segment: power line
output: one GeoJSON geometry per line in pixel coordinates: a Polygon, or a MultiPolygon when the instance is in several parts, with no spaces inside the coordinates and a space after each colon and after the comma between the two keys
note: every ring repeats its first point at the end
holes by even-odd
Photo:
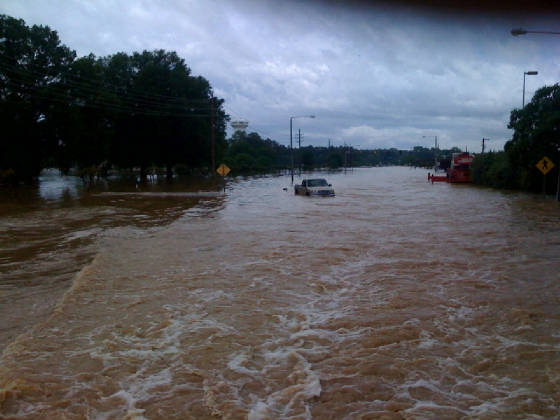
{"type": "MultiPolygon", "coordinates": [[[[176,96],[170,97],[165,101],[158,99],[154,99],[147,95],[142,95],[130,90],[123,95],[119,95],[119,99],[121,104],[135,108],[139,106],[158,107],[167,107],[175,105],[183,111],[182,107],[190,105],[191,111],[210,110],[210,100],[194,100],[176,96]],[[176,103],[174,104],[169,102],[172,100],[176,103]]],[[[40,88],[46,86],[35,86],[36,77],[44,78],[44,76],[38,73],[17,68],[12,68],[8,71],[15,73],[11,75],[5,75],[6,78],[29,87],[30,85],[34,88],[40,88]]],[[[56,84],[60,87],[73,87],[81,90],[87,94],[98,94],[100,89],[105,87],[102,82],[97,84],[97,86],[93,86],[82,81],[62,80],[58,80],[50,84],[51,86],[56,84]]],[[[0,70],[7,67],[4,64],[0,63],[0,70]]],[[[117,94],[117,92],[111,92],[109,93],[117,94]]]]}
{"type": "MultiPolygon", "coordinates": [[[[120,96],[116,102],[111,102],[106,99],[101,99],[100,96],[95,97],[99,92],[92,92],[84,97],[77,95],[58,91],[55,89],[65,87],[61,85],[55,86],[37,87],[33,86],[26,80],[18,78],[12,78],[21,84],[14,89],[11,95],[19,96],[28,95],[42,100],[53,101],[66,104],[70,106],[78,106],[109,110],[117,112],[159,116],[194,117],[208,117],[210,108],[164,103],[152,104],[129,100],[124,102],[120,96]],[[201,114],[201,111],[207,111],[201,114]]],[[[2,95],[5,102],[17,103],[18,101],[9,98],[10,94],[6,93],[2,95]]]]}
{"type": "MultiPolygon", "coordinates": [[[[140,99],[156,100],[157,97],[167,100],[183,99],[181,97],[152,93],[149,95],[144,95],[138,92],[131,94],[140,99]]],[[[44,77],[47,75],[42,72],[36,71],[29,69],[23,69],[19,66],[7,63],[3,65],[11,68],[12,71],[16,71],[28,73],[40,77],[44,77]]],[[[75,78],[74,83],[84,84],[84,82],[93,82],[97,83],[97,81],[84,76],[79,76],[75,75],[70,72],[66,72],[63,76],[67,79],[75,78]]],[[[115,85],[105,80],[100,81],[104,86],[108,86],[118,90],[122,89],[124,87],[117,85],[115,85]]],[[[209,99],[196,99],[188,100],[191,102],[208,103],[209,99]]],[[[27,63],[26,66],[36,67],[37,69],[41,70],[45,67],[31,63],[27,63]]],[[[4,57],[0,56],[0,61],[6,61],[4,57]]],[[[140,73],[136,72],[132,76],[136,76],[140,73]]],[[[194,76],[187,75],[187,77],[194,78],[194,76]]],[[[103,68],[104,72],[105,68],[103,68]]]]}
{"type": "MultiPolygon", "coordinates": [[[[82,104],[76,103],[76,102],[84,99],[80,98],[70,98],[66,96],[52,92],[42,92],[34,91],[30,93],[28,91],[27,94],[43,100],[66,104],[71,107],[78,107],[98,109],[107,111],[111,111],[119,113],[126,113],[134,115],[157,116],[164,116],[184,118],[189,117],[209,117],[208,113],[200,114],[190,114],[186,112],[177,112],[148,110],[137,107],[125,106],[97,100],[96,102],[86,101],[82,104]]],[[[4,102],[14,104],[20,102],[20,101],[5,98],[4,102]]]]}

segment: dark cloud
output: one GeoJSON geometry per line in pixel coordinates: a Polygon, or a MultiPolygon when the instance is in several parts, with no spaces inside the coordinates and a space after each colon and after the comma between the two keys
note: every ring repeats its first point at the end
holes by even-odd
{"type": "Polygon", "coordinates": [[[510,109],[521,106],[523,71],[537,69],[540,75],[527,79],[527,99],[540,86],[559,81],[560,38],[532,36],[514,37],[509,33],[513,27],[550,29],[557,27],[558,14],[552,6],[544,14],[539,2],[499,4],[487,7],[471,2],[396,2],[273,1],[269,0],[157,1],[99,1],[59,0],[46,3],[38,0],[3,0],[0,12],[23,18],[30,24],[46,24],[59,31],[62,40],[80,54],[108,55],[117,52],[161,48],[178,51],[194,72],[209,79],[218,95],[226,99],[226,108],[234,119],[248,119],[249,128],[285,144],[289,141],[289,116],[316,114],[316,119],[297,119],[293,121],[304,131],[307,144],[326,145],[328,140],[363,147],[410,147],[420,144],[431,145],[436,134],[442,145],[477,148],[482,137],[490,137],[495,148],[500,148],[510,135],[507,125],[510,109]]]}

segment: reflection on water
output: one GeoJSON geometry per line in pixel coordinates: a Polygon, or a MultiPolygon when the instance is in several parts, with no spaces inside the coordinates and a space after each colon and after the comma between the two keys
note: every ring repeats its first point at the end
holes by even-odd
{"type": "Polygon", "coordinates": [[[43,172],[39,180],[39,185],[38,194],[40,199],[48,201],[56,201],[61,200],[66,201],[78,198],[79,194],[83,192],[84,184],[79,177],[65,176],[59,176],[58,171],[54,170],[48,170],[43,172]]]}
{"type": "Polygon", "coordinates": [[[102,180],[92,185],[86,184],[78,177],[69,176],[61,177],[57,171],[44,171],[36,187],[23,187],[3,191],[0,203],[0,274],[0,317],[6,321],[0,328],[0,351],[20,334],[50,313],[67,289],[75,274],[91,261],[99,250],[99,241],[105,237],[113,235],[124,227],[143,230],[169,224],[197,204],[203,207],[207,205],[219,207],[223,199],[223,193],[214,191],[196,192],[198,188],[215,188],[211,182],[183,182],[177,181],[172,184],[150,184],[138,185],[125,180],[102,180]]]}
{"type": "Polygon", "coordinates": [[[287,177],[238,178],[229,183],[225,196],[207,188],[174,187],[167,190],[116,189],[75,194],[74,205],[48,205],[20,214],[13,212],[0,219],[9,239],[2,239],[2,316],[9,320],[1,333],[6,345],[0,364],[0,417],[135,418],[551,418],[560,415],[560,281],[560,208],[556,202],[520,193],[504,193],[463,185],[431,185],[424,171],[401,168],[374,168],[326,175],[338,195],[332,199],[294,196],[287,177]],[[43,305],[35,315],[23,309],[43,305]]]}

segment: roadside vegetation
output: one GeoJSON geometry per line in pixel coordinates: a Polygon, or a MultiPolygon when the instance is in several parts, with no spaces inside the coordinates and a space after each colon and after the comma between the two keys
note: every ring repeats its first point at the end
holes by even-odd
{"type": "MultiPolygon", "coordinates": [[[[89,181],[106,176],[111,171],[138,176],[143,180],[155,173],[169,179],[175,175],[210,174],[213,132],[215,140],[215,162],[224,162],[236,173],[274,172],[289,169],[291,165],[291,152],[289,148],[256,133],[236,132],[230,139],[226,139],[226,125],[229,119],[223,108],[224,100],[214,97],[210,83],[203,76],[194,76],[184,60],[175,53],[162,50],[115,54],[99,58],[92,54],[78,58],[75,52],[61,42],[57,33],[46,26],[27,26],[23,20],[0,14],[0,123],[2,127],[2,152],[0,156],[0,183],[33,182],[44,168],[58,168],[64,175],[71,171],[89,181]]],[[[307,146],[293,150],[295,167],[303,169],[388,165],[433,166],[436,150],[416,146],[412,151],[394,149],[360,150],[340,145],[335,147],[319,147],[307,146]]]]}
{"type": "Polygon", "coordinates": [[[532,99],[523,109],[515,109],[511,111],[510,120],[508,127],[514,130],[512,139],[505,144],[503,152],[488,153],[477,155],[472,166],[474,183],[498,188],[517,189],[542,192],[543,187],[543,175],[535,166],[545,155],[556,165],[546,176],[546,193],[555,193],[560,163],[560,91],[560,85],[556,84],[552,86],[545,86],[537,90],[532,99]]]}
{"type": "Polygon", "coordinates": [[[65,174],[72,168],[82,175],[91,177],[105,174],[109,168],[114,167],[124,171],[139,168],[141,178],[145,178],[152,167],[164,168],[167,175],[171,177],[173,167],[179,165],[188,170],[209,167],[211,159],[210,134],[214,129],[216,154],[221,157],[226,147],[225,132],[228,117],[223,110],[223,100],[215,97],[210,83],[204,77],[192,75],[188,66],[176,53],[161,50],[114,54],[106,57],[88,56],[77,58],[75,52],[61,43],[56,32],[45,26],[26,26],[24,21],[4,15],[0,17],[0,124],[2,128],[2,152],[0,156],[0,176],[13,182],[33,180],[45,167],[57,167],[65,174]]]}
{"type": "MultiPolygon", "coordinates": [[[[307,146],[293,149],[295,169],[309,170],[320,168],[337,169],[347,167],[399,165],[430,168],[434,166],[435,158],[444,166],[449,164],[451,153],[460,151],[457,147],[449,150],[438,150],[415,146],[413,150],[383,149],[356,149],[350,146],[343,145],[326,147],[307,146]]],[[[224,158],[225,163],[236,172],[271,172],[284,170],[291,167],[291,156],[289,147],[284,146],[269,138],[263,139],[257,132],[247,133],[238,131],[228,140],[224,158]]]]}
{"type": "MultiPolygon", "coordinates": [[[[214,96],[210,82],[203,77],[193,75],[184,60],[174,52],[159,50],[128,53],[122,52],[99,58],[92,54],[78,58],[73,50],[61,43],[57,33],[46,26],[27,26],[23,20],[0,14],[0,122],[2,133],[0,160],[0,183],[33,182],[44,168],[58,168],[64,175],[71,171],[89,182],[112,171],[146,180],[151,173],[169,179],[176,175],[207,175],[212,173],[212,136],[214,140],[215,163],[227,163],[233,174],[283,171],[291,167],[292,155],[290,148],[255,133],[236,132],[227,140],[226,128],[229,118],[224,109],[224,100],[214,96]]],[[[473,164],[473,176],[476,183],[499,188],[511,188],[537,191],[542,189],[542,176],[534,165],[545,155],[557,165],[547,176],[547,189],[553,191],[559,163],[557,146],[560,142],[560,88],[558,84],[539,89],[525,108],[512,110],[509,127],[515,131],[513,137],[505,146],[505,151],[478,155],[473,164]]],[[[448,167],[451,154],[459,149],[439,150],[417,146],[411,150],[383,149],[367,150],[340,145],[326,147],[306,146],[293,149],[294,168],[303,170],[365,166],[401,165],[431,168],[437,159],[443,168],[448,167]]]]}

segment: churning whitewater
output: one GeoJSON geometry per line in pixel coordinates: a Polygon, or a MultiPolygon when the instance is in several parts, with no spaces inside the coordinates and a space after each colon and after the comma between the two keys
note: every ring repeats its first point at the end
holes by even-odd
{"type": "Polygon", "coordinates": [[[371,168],[324,175],[336,190],[336,198],[294,196],[288,177],[238,178],[229,182],[225,194],[182,191],[66,192],[66,198],[45,198],[40,205],[12,204],[2,212],[1,309],[5,323],[0,332],[3,351],[0,361],[0,418],[139,419],[182,418],[285,419],[551,418],[560,416],[560,208],[557,202],[528,194],[499,192],[467,185],[432,185],[426,181],[426,171],[406,168],[371,168]]]}

